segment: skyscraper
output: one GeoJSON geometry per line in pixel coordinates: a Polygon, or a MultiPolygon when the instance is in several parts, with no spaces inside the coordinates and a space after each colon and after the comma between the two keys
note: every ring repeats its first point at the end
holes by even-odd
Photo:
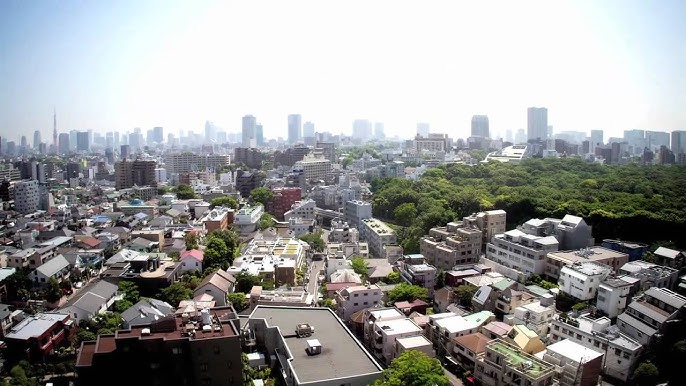
{"type": "Polygon", "coordinates": [[[548,112],[547,108],[543,107],[540,108],[536,107],[531,107],[527,109],[527,140],[546,140],[548,131],[548,112]]]}
{"type": "Polygon", "coordinates": [[[471,136],[473,137],[490,138],[489,120],[487,115],[474,115],[471,120],[471,136]]]}
{"type": "Polygon", "coordinates": [[[154,127],[153,129],[153,133],[152,137],[153,141],[154,142],[158,144],[163,144],[164,142],[164,131],[163,127],[154,127]]]}
{"type": "Polygon", "coordinates": [[[256,147],[257,122],[255,117],[251,115],[247,115],[242,118],[242,147],[256,147]]]}
{"type": "Polygon", "coordinates": [[[314,123],[308,121],[303,124],[303,135],[302,133],[303,138],[311,138],[315,137],[315,127],[314,123]]]}
{"type": "Polygon", "coordinates": [[[356,119],[353,123],[353,127],[352,134],[353,138],[362,140],[362,141],[366,140],[370,138],[372,133],[372,124],[369,120],[363,119],[356,119]]]}
{"type": "Polygon", "coordinates": [[[264,145],[264,139],[263,128],[262,124],[256,124],[256,142],[258,147],[264,145]]]}
{"type": "Polygon", "coordinates": [[[674,154],[678,156],[678,154],[682,153],[686,153],[686,131],[674,130],[671,134],[671,149],[674,154]]]}
{"type": "Polygon", "coordinates": [[[375,122],[374,125],[374,137],[377,139],[384,139],[385,137],[384,123],[382,122],[375,122]]]}
{"type": "Polygon", "coordinates": [[[89,133],[86,131],[79,131],[76,135],[76,149],[77,151],[81,151],[88,152],[90,149],[89,133]]]}
{"type": "Polygon", "coordinates": [[[428,138],[430,130],[430,126],[429,123],[417,123],[417,135],[418,135],[424,138],[428,138]]]}
{"type": "Polygon", "coordinates": [[[41,134],[39,130],[35,130],[34,132],[33,141],[33,148],[37,150],[38,149],[41,142],[41,134]]]}
{"type": "Polygon", "coordinates": [[[59,136],[58,146],[57,150],[59,154],[68,154],[70,151],[70,135],[67,133],[60,133],[59,136]]]}
{"type": "Polygon", "coordinates": [[[58,147],[58,136],[56,120],[56,111],[54,107],[53,118],[53,145],[55,150],[53,151],[57,151],[58,147]]]}
{"type": "Polygon", "coordinates": [[[217,131],[215,126],[213,122],[207,121],[206,120],[205,127],[205,141],[209,143],[209,142],[213,142],[216,141],[216,133],[217,131]]]}
{"type": "Polygon", "coordinates": [[[291,144],[297,143],[302,137],[301,130],[302,126],[301,119],[301,115],[297,114],[292,114],[288,116],[288,143],[291,144]]]}
{"type": "Polygon", "coordinates": [[[669,148],[670,144],[670,134],[666,132],[658,131],[645,131],[645,138],[648,146],[654,151],[658,149],[662,146],[669,148]]]}

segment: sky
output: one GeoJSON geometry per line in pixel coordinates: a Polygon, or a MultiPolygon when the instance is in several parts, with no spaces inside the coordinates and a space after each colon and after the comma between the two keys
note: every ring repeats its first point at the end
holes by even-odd
{"type": "Polygon", "coordinates": [[[44,140],[51,138],[53,107],[57,110],[58,130],[128,131],[163,126],[166,133],[191,130],[202,133],[206,119],[229,132],[240,132],[242,115],[253,114],[263,126],[266,138],[287,137],[287,115],[296,113],[315,124],[316,130],[350,134],[354,118],[383,122],[387,136],[413,137],[417,122],[430,122],[432,132],[446,133],[455,138],[467,138],[472,114],[488,114],[492,133],[504,135],[505,131],[526,128],[526,107],[547,106],[553,131],[605,129],[605,137],[622,135],[623,129],[686,130],[686,22],[686,2],[679,0],[478,1],[282,1],[147,1],[1,0],[0,5],[0,136],[16,141],[24,133],[31,143],[34,130],[41,130],[44,140]]]}

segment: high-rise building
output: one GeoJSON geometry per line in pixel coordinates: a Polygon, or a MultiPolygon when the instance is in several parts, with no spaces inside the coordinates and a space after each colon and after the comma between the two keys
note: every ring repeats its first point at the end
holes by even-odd
{"type": "Polygon", "coordinates": [[[76,150],[79,151],[88,152],[90,149],[89,133],[86,131],[78,131],[76,137],[76,150]]]}
{"type": "Polygon", "coordinates": [[[77,144],[77,131],[75,130],[71,130],[69,133],[70,138],[69,139],[70,146],[70,150],[76,150],[77,144]]]}
{"type": "Polygon", "coordinates": [[[663,146],[669,148],[670,144],[670,134],[666,132],[658,131],[645,131],[645,138],[648,147],[652,150],[660,149],[663,146]]]}
{"type": "Polygon", "coordinates": [[[544,107],[539,108],[537,107],[531,107],[527,109],[527,140],[545,140],[548,136],[548,110],[544,107]]]}
{"type": "Polygon", "coordinates": [[[120,148],[120,155],[121,159],[126,159],[130,157],[131,155],[130,146],[128,145],[121,145],[120,148]]]}
{"type": "Polygon", "coordinates": [[[352,135],[354,139],[358,139],[363,141],[369,139],[372,133],[372,124],[369,120],[363,119],[357,119],[353,121],[352,135]]]}
{"type": "Polygon", "coordinates": [[[29,181],[20,181],[15,184],[14,194],[15,196],[15,210],[20,213],[24,214],[36,212],[38,210],[39,202],[39,182],[36,180],[31,180],[29,181]]]}
{"type": "Polygon", "coordinates": [[[382,122],[375,122],[374,125],[374,137],[377,139],[384,139],[385,137],[384,123],[382,122]]]}
{"type": "Polygon", "coordinates": [[[255,117],[251,115],[247,115],[242,118],[242,143],[243,147],[256,147],[256,129],[257,123],[255,117]]]}
{"type": "Polygon", "coordinates": [[[38,149],[41,142],[41,133],[39,130],[35,130],[34,132],[33,141],[33,148],[37,150],[38,149]]]}
{"type": "Polygon", "coordinates": [[[599,146],[603,146],[604,144],[604,135],[603,130],[591,130],[590,143],[590,147],[589,151],[594,154],[595,152],[595,148],[599,146]]]}
{"type": "Polygon", "coordinates": [[[142,142],[142,135],[138,132],[133,132],[135,133],[130,133],[128,136],[128,145],[132,151],[137,151],[141,148],[142,142]]]}
{"type": "Polygon", "coordinates": [[[471,120],[471,136],[473,137],[490,138],[489,124],[489,120],[487,115],[474,115],[471,120]]]}
{"type": "Polygon", "coordinates": [[[301,129],[302,131],[301,114],[292,114],[288,116],[288,143],[291,144],[297,143],[302,138],[301,129]]]}
{"type": "Polygon", "coordinates": [[[213,122],[207,121],[206,120],[205,127],[205,141],[209,143],[212,142],[216,141],[216,135],[217,131],[215,126],[213,122]]]}
{"type": "Polygon", "coordinates": [[[154,127],[153,129],[152,138],[153,142],[159,144],[163,144],[164,142],[164,131],[163,127],[154,127]]]}
{"type": "Polygon", "coordinates": [[[314,138],[315,136],[315,126],[313,122],[308,121],[303,124],[303,138],[314,138]]]}
{"type": "Polygon", "coordinates": [[[156,178],[155,170],[158,164],[153,160],[140,160],[130,161],[125,160],[115,163],[115,189],[123,189],[133,187],[134,185],[141,186],[156,185],[156,178]]]}
{"type": "Polygon", "coordinates": [[[671,149],[674,154],[677,155],[681,153],[686,153],[686,131],[674,130],[671,134],[671,149]]]}
{"type": "Polygon", "coordinates": [[[27,141],[27,139],[25,135],[22,135],[20,141],[20,145],[22,148],[26,148],[28,146],[27,141]]]}
{"type": "Polygon", "coordinates": [[[53,141],[54,151],[57,151],[58,147],[58,136],[56,120],[56,111],[54,108],[53,119],[53,141]]]}
{"type": "Polygon", "coordinates": [[[417,123],[417,135],[422,136],[420,137],[428,138],[430,131],[430,124],[428,123],[417,123]]]}
{"type": "Polygon", "coordinates": [[[264,137],[263,128],[262,124],[257,124],[256,127],[256,138],[257,146],[263,146],[264,144],[264,137]]]}

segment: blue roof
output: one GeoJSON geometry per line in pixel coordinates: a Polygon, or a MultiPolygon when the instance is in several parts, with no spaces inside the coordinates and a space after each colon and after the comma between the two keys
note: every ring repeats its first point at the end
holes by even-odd
{"type": "Polygon", "coordinates": [[[134,199],[130,201],[130,205],[142,205],[143,203],[144,202],[140,199],[134,199]]]}

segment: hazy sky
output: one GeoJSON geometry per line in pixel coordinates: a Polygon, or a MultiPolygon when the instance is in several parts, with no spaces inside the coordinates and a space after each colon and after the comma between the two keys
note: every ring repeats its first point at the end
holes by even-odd
{"type": "Polygon", "coordinates": [[[454,137],[467,137],[472,114],[488,114],[493,133],[526,127],[526,106],[547,106],[554,131],[604,129],[607,137],[631,128],[667,130],[686,129],[686,0],[615,0],[466,2],[462,1],[195,1],[82,1],[0,0],[0,135],[16,140],[24,132],[31,143],[33,130],[41,129],[44,139],[51,137],[53,104],[58,110],[58,130],[82,129],[130,131],[135,127],[165,126],[165,132],[183,130],[202,131],[206,119],[229,131],[239,131],[243,114],[255,114],[268,137],[287,136],[287,115],[294,112],[315,123],[317,131],[350,132],[355,117],[385,122],[387,135],[413,136],[417,122],[430,122],[432,132],[445,132],[454,137]]]}

